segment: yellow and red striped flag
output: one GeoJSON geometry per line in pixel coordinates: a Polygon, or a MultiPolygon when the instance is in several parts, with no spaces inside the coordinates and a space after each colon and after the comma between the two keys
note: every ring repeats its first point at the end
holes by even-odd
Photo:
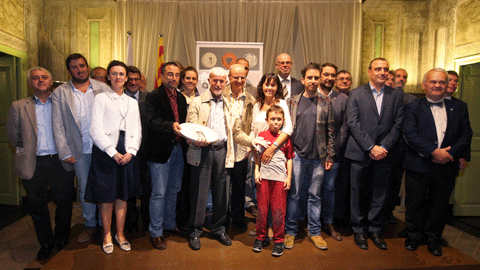
{"type": "Polygon", "coordinates": [[[158,88],[161,84],[162,83],[161,78],[161,69],[164,64],[164,52],[163,41],[163,37],[164,36],[160,35],[159,36],[158,55],[157,62],[155,80],[155,88],[158,88]]]}

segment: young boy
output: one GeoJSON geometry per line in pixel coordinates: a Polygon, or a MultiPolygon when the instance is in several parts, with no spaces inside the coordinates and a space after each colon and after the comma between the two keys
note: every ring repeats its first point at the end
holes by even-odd
{"type": "MultiPolygon", "coordinates": [[[[268,164],[261,164],[261,159],[258,155],[255,160],[256,161],[255,172],[255,181],[257,185],[257,195],[258,213],[256,221],[256,232],[257,236],[252,250],[256,252],[261,252],[265,244],[267,229],[267,217],[270,206],[273,219],[273,226],[274,236],[273,234],[274,246],[272,255],[277,257],[283,255],[284,246],[285,226],[286,200],[288,190],[290,187],[292,171],[292,159],[294,155],[293,146],[289,138],[283,146],[276,150],[271,160],[268,164]]],[[[264,139],[273,143],[278,136],[284,122],[284,111],[280,106],[274,105],[267,110],[266,119],[269,129],[258,134],[259,137],[263,137],[264,139]]]]}

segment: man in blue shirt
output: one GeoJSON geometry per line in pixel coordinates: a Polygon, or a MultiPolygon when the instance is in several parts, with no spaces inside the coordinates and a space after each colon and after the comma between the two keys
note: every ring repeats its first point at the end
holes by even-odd
{"type": "Polygon", "coordinates": [[[33,220],[37,238],[41,245],[41,248],[37,255],[37,260],[44,260],[48,258],[55,243],[60,251],[67,243],[70,233],[74,187],[74,172],[65,170],[62,166],[57,154],[57,150],[54,141],[52,129],[52,102],[50,88],[52,84],[51,74],[45,69],[38,66],[27,71],[28,84],[34,89],[33,96],[13,102],[9,114],[7,124],[7,132],[10,143],[16,149],[15,162],[15,170],[17,175],[22,181],[27,195],[28,205],[28,210],[33,220]],[[55,216],[55,229],[52,231],[48,206],[48,199],[47,192],[50,188],[53,194],[53,201],[56,205],[55,216]]]}

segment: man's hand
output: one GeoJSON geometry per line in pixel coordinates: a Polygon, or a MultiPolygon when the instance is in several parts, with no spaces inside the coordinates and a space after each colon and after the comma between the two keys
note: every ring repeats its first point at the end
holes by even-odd
{"type": "Polygon", "coordinates": [[[257,149],[258,150],[257,146],[261,146],[265,148],[266,150],[270,145],[271,143],[268,141],[267,141],[260,137],[259,137],[252,140],[251,143],[253,149],[257,149]]]}
{"type": "Polygon", "coordinates": [[[467,160],[463,158],[459,158],[460,166],[460,170],[464,170],[466,168],[467,164],[467,160]]]}
{"type": "Polygon", "coordinates": [[[334,164],[332,161],[326,161],[325,166],[325,170],[327,170],[327,171],[332,169],[334,164]]]}
{"type": "Polygon", "coordinates": [[[188,143],[191,144],[192,144],[197,147],[204,147],[209,145],[211,143],[209,143],[204,139],[202,139],[198,141],[187,140],[188,143]]]}
{"type": "Polygon", "coordinates": [[[125,165],[129,163],[133,157],[134,156],[130,153],[127,153],[121,158],[120,163],[121,165],[125,165]]]}
{"type": "Polygon", "coordinates": [[[73,165],[76,163],[76,159],[72,156],[69,157],[63,160],[62,161],[67,163],[73,165]]]}
{"type": "Polygon", "coordinates": [[[180,132],[181,128],[179,123],[178,122],[174,122],[173,125],[173,130],[176,135],[181,137],[183,136],[180,132]]]}
{"type": "Polygon", "coordinates": [[[267,164],[271,161],[271,157],[272,158],[276,148],[276,146],[272,145],[270,147],[266,148],[266,149],[263,153],[261,160],[261,163],[263,164],[267,164]]]}
{"type": "Polygon", "coordinates": [[[377,161],[382,159],[386,157],[388,153],[388,151],[384,148],[383,147],[378,145],[374,145],[374,146],[370,151],[369,157],[373,159],[373,160],[377,160],[377,161]]]}
{"type": "Polygon", "coordinates": [[[448,149],[449,150],[452,148],[449,146],[445,148],[438,148],[436,149],[431,153],[433,162],[439,164],[444,164],[451,161],[454,161],[453,157],[448,153],[448,149]]]}

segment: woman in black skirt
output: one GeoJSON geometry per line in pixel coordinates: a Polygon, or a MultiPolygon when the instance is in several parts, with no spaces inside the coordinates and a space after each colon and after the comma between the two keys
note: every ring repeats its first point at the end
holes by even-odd
{"type": "Polygon", "coordinates": [[[124,228],[128,197],[140,196],[141,190],[139,180],[138,164],[133,160],[139,148],[141,141],[141,124],[138,106],[136,101],[124,93],[124,86],[128,78],[127,66],[122,62],[114,60],[109,65],[107,69],[107,78],[112,90],[99,94],[95,98],[92,111],[92,121],[90,133],[94,143],[92,151],[92,162],[87,183],[85,199],[100,203],[100,212],[103,225],[103,239],[102,250],[107,254],[111,254],[113,250],[113,242],[111,232],[112,212],[115,208],[116,224],[117,229],[114,238],[121,250],[128,251],[132,248],[124,235],[124,228]]]}

